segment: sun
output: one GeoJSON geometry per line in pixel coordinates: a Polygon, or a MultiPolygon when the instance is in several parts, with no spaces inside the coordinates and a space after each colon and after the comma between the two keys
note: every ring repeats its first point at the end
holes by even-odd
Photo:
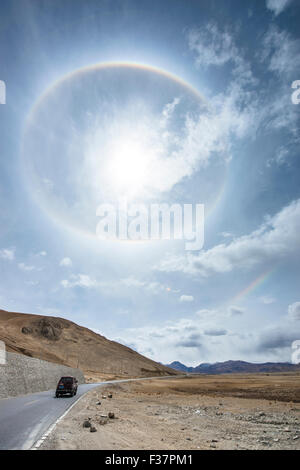
{"type": "Polygon", "coordinates": [[[107,177],[113,187],[115,192],[129,199],[131,199],[142,194],[146,188],[150,181],[151,176],[150,169],[153,156],[150,148],[148,148],[146,143],[141,137],[130,135],[119,140],[114,144],[112,146],[109,159],[107,165],[107,177]]]}
{"type": "MultiPolygon", "coordinates": [[[[177,200],[179,193],[186,194],[188,199],[193,199],[196,189],[190,195],[190,189],[195,187],[192,177],[199,177],[198,168],[203,159],[200,154],[204,144],[194,137],[194,128],[198,131],[198,127],[191,124],[205,112],[202,99],[197,91],[181,80],[162,71],[134,65],[112,64],[103,66],[89,67],[63,77],[43,94],[32,109],[24,127],[22,143],[22,169],[28,190],[36,202],[55,222],[80,234],[96,237],[96,210],[100,204],[149,204],[164,201],[174,196],[177,200]],[[192,182],[188,187],[186,181],[192,182]]],[[[212,177],[203,177],[197,193],[203,202],[213,200],[220,184],[212,177]]]]}

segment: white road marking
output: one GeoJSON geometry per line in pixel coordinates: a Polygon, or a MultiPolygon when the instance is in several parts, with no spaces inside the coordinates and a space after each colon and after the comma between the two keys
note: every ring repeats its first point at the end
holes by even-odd
{"type": "MultiPolygon", "coordinates": [[[[68,413],[86,394],[89,391],[93,389],[91,388],[86,391],[53,423],[44,434],[30,449],[31,450],[38,450],[38,449],[55,428],[56,426],[68,413]]],[[[186,376],[184,375],[177,375],[173,376],[168,376],[152,377],[148,377],[132,379],[128,379],[112,381],[103,382],[98,384],[95,384],[95,386],[104,386],[108,384],[136,381],[148,380],[157,379],[169,379],[177,377],[177,378],[186,376]]]]}
{"type": "Polygon", "coordinates": [[[86,392],[76,400],[60,417],[53,423],[39,440],[32,446],[30,450],[37,450],[43,443],[48,436],[49,436],[56,426],[79,401],[84,397],[87,392],[86,392]]]}

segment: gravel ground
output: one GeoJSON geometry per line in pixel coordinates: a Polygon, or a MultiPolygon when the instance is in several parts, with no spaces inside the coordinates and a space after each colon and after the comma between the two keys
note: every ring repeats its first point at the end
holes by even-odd
{"type": "Polygon", "coordinates": [[[59,424],[44,443],[41,449],[155,449],[159,450],[202,449],[294,449],[300,450],[300,403],[273,401],[263,399],[254,399],[225,396],[225,397],[191,393],[189,381],[189,392],[172,390],[167,381],[154,381],[148,382],[130,383],[98,388],[85,395],[59,424]],[[114,413],[115,419],[108,418],[108,412],[114,413]],[[82,427],[86,420],[89,427],[82,427]],[[108,397],[112,392],[112,398],[108,397]]]}

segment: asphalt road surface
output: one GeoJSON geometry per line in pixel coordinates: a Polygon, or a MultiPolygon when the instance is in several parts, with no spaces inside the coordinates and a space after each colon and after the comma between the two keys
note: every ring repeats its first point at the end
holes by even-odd
{"type": "Polygon", "coordinates": [[[77,395],[73,397],[66,396],[59,398],[55,398],[54,390],[5,399],[0,399],[0,450],[23,450],[30,449],[43,435],[52,424],[82,395],[91,389],[102,384],[87,384],[79,385],[77,395]]]}
{"type": "MultiPolygon", "coordinates": [[[[111,383],[118,383],[143,380],[150,380],[157,377],[146,377],[148,378],[128,379],[123,379],[92,384],[83,384],[78,386],[77,396],[71,397],[67,396],[59,398],[55,398],[55,391],[53,390],[42,392],[11,398],[0,399],[0,450],[29,450],[40,439],[54,422],[81,396],[93,388],[111,383]]],[[[160,379],[174,378],[174,376],[161,376],[160,379]]],[[[177,375],[178,378],[182,376],[177,375]]]]}

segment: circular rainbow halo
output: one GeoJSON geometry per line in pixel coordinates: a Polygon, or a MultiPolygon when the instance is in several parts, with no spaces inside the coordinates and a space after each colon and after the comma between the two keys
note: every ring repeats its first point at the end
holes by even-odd
{"type": "Polygon", "coordinates": [[[174,202],[179,193],[183,195],[184,202],[201,202],[208,208],[213,206],[223,189],[226,169],[225,165],[210,165],[205,148],[205,140],[209,138],[209,129],[205,128],[204,115],[207,111],[207,105],[197,90],[179,78],[156,68],[137,64],[109,63],[85,67],[63,77],[46,90],[33,107],[27,119],[24,131],[22,147],[22,167],[27,187],[38,205],[52,218],[64,226],[81,233],[95,236],[97,206],[102,203],[115,203],[120,200],[145,202],[174,202]]]}

